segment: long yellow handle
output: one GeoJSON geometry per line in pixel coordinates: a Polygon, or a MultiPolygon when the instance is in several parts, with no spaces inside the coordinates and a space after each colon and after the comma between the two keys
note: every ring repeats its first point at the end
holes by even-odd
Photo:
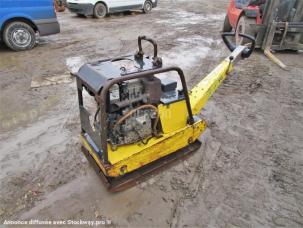
{"type": "Polygon", "coordinates": [[[192,111],[193,115],[199,114],[201,110],[205,105],[209,99],[221,84],[226,78],[228,73],[232,71],[235,63],[241,59],[242,59],[242,54],[244,50],[248,47],[240,45],[224,60],[210,73],[191,90],[189,94],[192,111]]]}
{"type": "Polygon", "coordinates": [[[200,111],[205,105],[209,99],[217,89],[220,85],[226,78],[229,71],[230,72],[233,68],[233,63],[227,59],[223,61],[210,73],[200,82],[191,90],[189,94],[193,115],[196,115],[200,113],[200,111]]]}

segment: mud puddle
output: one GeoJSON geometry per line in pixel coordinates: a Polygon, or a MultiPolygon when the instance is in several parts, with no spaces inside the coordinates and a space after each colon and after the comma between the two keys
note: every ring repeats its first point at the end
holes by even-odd
{"type": "Polygon", "coordinates": [[[163,54],[163,60],[165,64],[170,65],[176,65],[181,67],[182,69],[187,70],[191,68],[197,64],[207,57],[216,57],[221,53],[216,51],[212,50],[212,45],[217,45],[222,41],[216,40],[211,38],[198,35],[192,35],[194,36],[176,38],[175,42],[177,43],[175,47],[163,54]]]}
{"type": "MultiPolygon", "coordinates": [[[[71,130],[71,126],[79,126],[77,116],[77,100],[72,96],[67,96],[64,102],[61,101],[60,112],[53,110],[49,111],[47,117],[38,117],[39,113],[38,108],[35,112],[28,114],[30,118],[35,118],[35,122],[21,129],[17,129],[9,135],[5,134],[0,135],[1,146],[0,151],[0,162],[1,166],[0,179],[0,207],[3,211],[3,216],[10,216],[17,213],[15,211],[21,212],[30,208],[38,201],[44,198],[45,194],[62,185],[72,178],[77,174],[76,167],[81,167],[84,163],[81,162],[82,157],[77,156],[72,152],[78,150],[78,138],[76,134],[72,134],[71,130]]],[[[69,84],[70,89],[75,90],[75,84],[69,84]]]]}
{"type": "Polygon", "coordinates": [[[72,74],[76,74],[83,65],[88,62],[88,58],[84,56],[74,56],[76,57],[72,57],[66,58],[66,66],[69,72],[74,73],[72,74]]]}
{"type": "MultiPolygon", "coordinates": [[[[178,38],[174,41],[176,45],[171,49],[163,53],[162,56],[164,66],[177,66],[181,68],[185,73],[187,82],[188,82],[197,70],[198,72],[200,68],[198,66],[203,65],[203,61],[206,59],[218,59],[221,55],[221,50],[214,50],[213,47],[221,43],[221,41],[217,39],[214,39],[210,37],[206,37],[199,35],[193,35],[191,36],[186,36],[178,38]],[[197,66],[196,71],[194,68],[194,66],[197,66]]],[[[165,73],[160,75],[161,78],[172,78],[178,81],[178,88],[182,88],[179,78],[179,76],[172,72],[173,73],[165,73]]]]}
{"type": "Polygon", "coordinates": [[[169,18],[168,19],[158,20],[155,22],[158,23],[165,24],[171,27],[175,27],[179,28],[183,26],[197,25],[199,24],[210,23],[214,24],[219,21],[223,21],[221,20],[224,19],[225,14],[203,14],[186,11],[173,11],[173,12],[169,14],[169,18]]]}

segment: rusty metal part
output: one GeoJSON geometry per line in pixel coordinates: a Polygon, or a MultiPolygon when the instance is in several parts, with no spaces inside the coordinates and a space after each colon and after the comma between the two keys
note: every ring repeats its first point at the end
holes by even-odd
{"type": "Polygon", "coordinates": [[[155,77],[147,77],[149,78],[145,78],[141,79],[142,82],[145,87],[145,91],[148,95],[148,102],[152,104],[158,104],[160,101],[162,93],[161,86],[161,81],[159,78],[155,77]]]}
{"type": "Polygon", "coordinates": [[[179,150],[171,154],[153,162],[137,170],[130,173],[124,175],[118,178],[112,178],[106,177],[100,168],[85,147],[82,146],[82,151],[94,168],[97,174],[105,184],[109,191],[114,192],[119,192],[129,188],[138,184],[142,182],[152,175],[154,175],[163,170],[169,167],[174,164],[183,160],[196,151],[200,148],[201,144],[200,140],[196,140],[196,141],[190,144],[186,147],[179,150]]]}
{"type": "Polygon", "coordinates": [[[120,118],[115,124],[113,128],[114,129],[124,121],[139,110],[144,109],[152,109],[157,113],[157,117],[154,124],[153,129],[154,134],[157,135],[157,126],[159,122],[160,117],[159,114],[158,110],[155,106],[147,104],[148,105],[144,105],[140,106],[137,108],[130,111],[120,118]]]}
{"type": "Polygon", "coordinates": [[[157,43],[152,39],[145,36],[139,36],[138,39],[138,43],[139,51],[136,53],[135,58],[140,59],[142,59],[144,55],[143,49],[142,46],[142,40],[148,41],[149,42],[153,45],[154,49],[153,64],[153,65],[157,67],[161,67],[162,65],[162,60],[161,58],[157,56],[158,52],[157,43]]]}
{"type": "MultiPolygon", "coordinates": [[[[101,140],[102,139],[107,139],[107,130],[108,132],[107,125],[107,99],[109,89],[115,84],[116,84],[133,79],[141,78],[152,77],[157,74],[173,71],[177,72],[180,78],[182,85],[186,103],[188,115],[188,123],[193,125],[194,120],[190,103],[190,100],[183,71],[178,67],[167,67],[165,68],[161,68],[150,70],[143,71],[135,73],[130,73],[121,77],[113,79],[107,82],[102,89],[101,93],[98,98],[98,102],[100,107],[100,113],[99,113],[101,129],[100,130],[100,137],[101,150],[103,155],[103,159],[104,163],[108,164],[108,155],[107,140],[101,140]]],[[[77,91],[82,94],[82,90],[77,91]]]]}
{"type": "Polygon", "coordinates": [[[147,95],[149,94],[146,94],[142,95],[137,98],[135,98],[131,100],[125,100],[116,102],[111,104],[113,112],[114,111],[115,111],[125,107],[133,103],[145,100],[147,100],[149,96],[147,95]]]}

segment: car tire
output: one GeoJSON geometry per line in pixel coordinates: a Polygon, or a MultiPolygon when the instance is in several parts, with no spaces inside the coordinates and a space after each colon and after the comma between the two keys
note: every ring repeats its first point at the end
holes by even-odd
{"type": "Polygon", "coordinates": [[[3,33],[3,40],[6,45],[11,49],[15,51],[22,51],[32,49],[36,44],[36,34],[33,28],[28,24],[24,22],[18,21],[14,21],[5,26],[3,33]]]}
{"type": "Polygon", "coordinates": [[[99,19],[104,18],[107,14],[107,7],[102,3],[97,3],[94,8],[93,15],[95,18],[99,19]]]}
{"type": "Polygon", "coordinates": [[[150,13],[153,7],[152,2],[148,0],[146,1],[145,2],[143,8],[143,12],[146,13],[150,13]]]}
{"type": "Polygon", "coordinates": [[[226,15],[225,18],[223,26],[222,32],[231,32],[232,31],[232,27],[229,20],[228,15],[226,15]]]}
{"type": "Polygon", "coordinates": [[[237,23],[235,39],[236,41],[236,45],[244,45],[250,43],[251,41],[247,39],[239,37],[238,33],[243,33],[251,36],[256,37],[256,29],[255,31],[256,19],[254,18],[249,18],[244,15],[242,16],[241,16],[237,23]]]}

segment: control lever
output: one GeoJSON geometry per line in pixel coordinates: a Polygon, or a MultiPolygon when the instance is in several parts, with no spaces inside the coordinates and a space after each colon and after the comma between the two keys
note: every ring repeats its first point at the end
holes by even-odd
{"type": "Polygon", "coordinates": [[[143,59],[144,53],[142,46],[142,40],[143,40],[147,41],[153,45],[154,51],[153,61],[153,65],[157,67],[161,67],[162,65],[162,60],[161,58],[157,56],[158,52],[157,43],[152,39],[145,36],[139,36],[138,39],[138,44],[139,50],[135,55],[135,59],[143,59]]]}
{"type": "MultiPolygon", "coordinates": [[[[241,53],[242,58],[247,58],[251,55],[255,48],[255,44],[256,42],[254,37],[249,35],[243,34],[242,33],[238,35],[251,41],[251,47],[248,47],[243,50],[242,55],[241,53]]],[[[226,33],[222,33],[222,38],[224,42],[230,51],[232,52],[237,48],[236,44],[232,43],[227,37],[235,37],[235,33],[233,32],[224,32],[226,33]]]]}

